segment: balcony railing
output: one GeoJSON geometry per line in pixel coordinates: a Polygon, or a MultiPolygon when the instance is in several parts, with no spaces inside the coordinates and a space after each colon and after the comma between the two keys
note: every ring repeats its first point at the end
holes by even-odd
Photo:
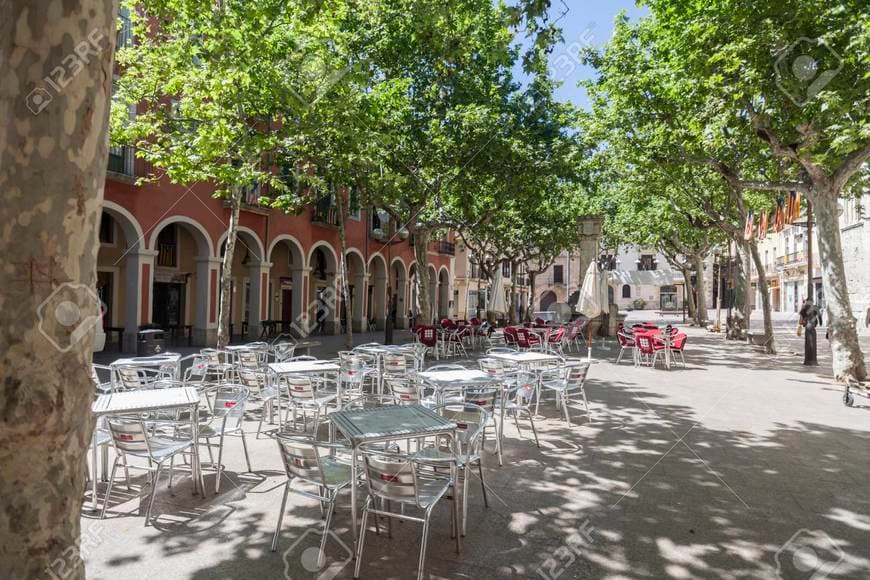
{"type": "Polygon", "coordinates": [[[121,147],[110,147],[108,159],[107,171],[121,175],[134,176],[134,157],[132,147],[123,146],[121,147]]]}
{"type": "Polygon", "coordinates": [[[177,245],[172,243],[162,243],[158,243],[158,248],[157,265],[163,267],[176,267],[177,245]]]}
{"type": "Polygon", "coordinates": [[[454,256],[456,248],[455,249],[455,244],[456,243],[443,240],[436,242],[436,250],[439,254],[446,255],[454,256]]]}
{"type": "Polygon", "coordinates": [[[314,210],[311,221],[332,226],[338,226],[338,215],[336,206],[332,204],[331,197],[327,197],[315,204],[314,210]]]}

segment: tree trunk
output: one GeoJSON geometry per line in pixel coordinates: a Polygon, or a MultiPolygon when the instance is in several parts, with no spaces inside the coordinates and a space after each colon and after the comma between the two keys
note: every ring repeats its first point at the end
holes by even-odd
{"type": "Polygon", "coordinates": [[[688,312],[689,318],[695,321],[696,325],[698,323],[697,314],[697,310],[694,295],[694,289],[691,283],[691,271],[685,267],[683,268],[679,268],[684,278],[684,289],[685,295],[684,299],[688,312]]]}
{"type": "Polygon", "coordinates": [[[516,273],[517,267],[517,262],[511,261],[511,267],[512,281],[510,295],[510,303],[509,308],[510,310],[508,319],[509,325],[515,325],[517,321],[516,311],[517,289],[517,277],[516,273]]]}
{"type": "Polygon", "coordinates": [[[828,327],[831,332],[831,345],[833,360],[833,372],[837,380],[844,380],[848,377],[863,381],[867,376],[865,364],[858,340],[856,322],[852,311],[843,259],[841,236],[838,217],[837,191],[814,191],[812,202],[814,211],[819,256],[823,272],[823,285],[825,302],[828,313],[828,327]]]}
{"type": "Polygon", "coordinates": [[[706,326],[708,322],[708,315],[706,301],[706,282],[704,276],[704,263],[703,256],[696,255],[691,257],[693,259],[696,278],[695,289],[697,297],[697,322],[700,327],[706,326]]]}
{"type": "Polygon", "coordinates": [[[232,267],[237,236],[242,193],[242,187],[233,187],[230,196],[230,219],[225,249],[222,264],[219,311],[217,346],[220,349],[224,348],[230,343],[231,339],[229,328],[230,307],[232,298],[232,267]]]}
{"type": "Polygon", "coordinates": [[[530,293],[529,302],[527,306],[526,315],[526,321],[530,321],[532,320],[534,305],[536,298],[536,280],[538,273],[537,271],[529,271],[529,277],[530,293]]]}
{"type": "Polygon", "coordinates": [[[774,339],[771,303],[765,267],[762,261],[756,242],[753,240],[749,245],[750,249],[750,253],[758,274],[758,280],[757,285],[761,296],[764,326],[764,332],[766,340],[766,345],[765,352],[769,354],[776,354],[774,339]]]}
{"type": "Polygon", "coordinates": [[[746,265],[747,254],[740,243],[734,244],[737,253],[736,260],[729,260],[729,271],[733,267],[734,271],[729,281],[733,286],[729,298],[729,305],[730,319],[727,325],[726,334],[726,339],[733,340],[745,340],[749,321],[747,314],[747,309],[751,303],[748,288],[751,284],[746,265]]]}
{"type": "Polygon", "coordinates": [[[417,269],[417,274],[416,278],[417,286],[417,295],[420,311],[418,316],[423,318],[423,323],[428,325],[433,324],[434,318],[429,301],[428,245],[430,236],[429,229],[422,229],[418,228],[415,232],[414,246],[417,269]]]}
{"type": "Polygon", "coordinates": [[[345,348],[350,351],[353,347],[352,314],[352,309],[350,303],[350,290],[348,277],[347,260],[347,247],[345,223],[345,206],[343,198],[343,192],[337,191],[333,194],[335,195],[338,220],[338,225],[340,245],[339,270],[339,280],[341,284],[342,300],[342,306],[345,317],[345,348]]]}
{"type": "Polygon", "coordinates": [[[90,377],[94,331],[100,321],[100,304],[95,291],[99,223],[107,160],[107,124],[112,74],[115,8],[110,0],[88,0],[64,4],[15,0],[3,4],[0,32],[0,116],[3,120],[0,141],[0,220],[0,251],[4,265],[0,270],[0,473],[0,578],[40,578],[58,574],[70,579],[85,578],[80,530],[87,452],[94,424],[91,412],[94,390],[90,377]],[[52,83],[61,82],[55,71],[62,67],[68,84],[56,91],[52,83]],[[72,48],[81,45],[93,49],[82,58],[72,48]]]}

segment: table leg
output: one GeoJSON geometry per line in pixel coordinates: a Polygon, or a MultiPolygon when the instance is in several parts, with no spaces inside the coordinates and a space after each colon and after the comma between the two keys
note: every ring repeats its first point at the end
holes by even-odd
{"type": "Polygon", "coordinates": [[[192,406],[191,411],[191,430],[193,437],[193,454],[191,470],[194,481],[193,486],[193,493],[201,492],[204,498],[205,494],[205,490],[200,460],[198,440],[198,404],[192,406]]]}
{"type": "Polygon", "coordinates": [[[92,442],[93,447],[92,456],[93,467],[92,480],[92,511],[96,512],[98,508],[97,507],[97,456],[96,433],[96,429],[95,427],[92,442]]]}
{"type": "Polygon", "coordinates": [[[351,469],[351,508],[352,527],[354,546],[354,558],[356,558],[358,545],[357,510],[357,462],[358,446],[354,445],[352,448],[351,469]]]}

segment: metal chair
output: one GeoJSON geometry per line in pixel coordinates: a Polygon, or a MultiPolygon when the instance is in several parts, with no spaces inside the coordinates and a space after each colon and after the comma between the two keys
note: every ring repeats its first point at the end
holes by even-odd
{"type": "Polygon", "coordinates": [[[200,350],[200,355],[206,359],[207,368],[206,373],[206,381],[211,377],[214,381],[219,383],[224,381],[229,373],[233,372],[234,366],[223,358],[226,356],[222,351],[211,348],[204,348],[200,350]]]}
{"type": "Polygon", "coordinates": [[[273,351],[274,357],[276,362],[283,362],[291,360],[294,355],[296,347],[296,343],[286,342],[274,344],[273,351]]]}
{"type": "Polygon", "coordinates": [[[617,338],[620,349],[615,364],[619,364],[623,356],[626,351],[631,351],[634,359],[635,353],[636,343],[633,335],[630,335],[624,331],[619,331],[617,334],[617,338]]]}
{"type": "MultiPolygon", "coordinates": [[[[502,439],[501,432],[502,426],[499,420],[501,418],[496,409],[502,400],[502,388],[500,382],[489,385],[476,386],[464,388],[464,403],[473,404],[483,409],[487,414],[487,419],[482,434],[483,441],[485,444],[486,432],[487,428],[492,427],[495,432],[496,450],[499,465],[503,466],[503,461],[501,439],[502,439]]],[[[444,401],[450,401],[445,397],[444,401]]]]}
{"type": "Polygon", "coordinates": [[[325,415],[329,404],[335,404],[338,397],[337,391],[318,388],[320,384],[325,384],[324,380],[314,377],[298,375],[288,375],[283,379],[288,388],[290,408],[293,413],[293,425],[295,429],[297,409],[301,409],[303,414],[303,431],[306,431],[307,419],[306,411],[310,410],[314,411],[313,424],[313,434],[316,435],[321,414],[325,415]]]}
{"type": "Polygon", "coordinates": [[[206,397],[211,403],[210,413],[200,425],[198,432],[199,438],[205,440],[211,458],[212,438],[219,437],[216,471],[215,493],[219,493],[221,474],[223,469],[222,460],[225,436],[237,436],[241,437],[248,472],[252,471],[248,449],[242,424],[246,402],[249,396],[248,390],[245,386],[228,384],[215,387],[205,393],[206,397]]]}
{"type": "Polygon", "coordinates": [[[268,416],[271,422],[273,418],[275,402],[279,399],[278,392],[277,379],[270,381],[266,372],[258,371],[249,371],[239,369],[239,383],[248,390],[249,395],[249,399],[260,402],[262,405],[261,414],[258,426],[256,438],[259,438],[265,417],[268,416]]]}
{"type": "MultiPolygon", "coordinates": [[[[453,478],[434,471],[425,464],[406,455],[390,451],[374,446],[361,445],[360,450],[363,456],[368,488],[368,494],[362,513],[360,538],[358,542],[354,578],[359,579],[369,514],[374,514],[376,526],[380,517],[423,523],[423,532],[418,565],[417,580],[423,580],[429,527],[431,514],[435,506],[448,490],[453,489],[453,497],[456,498],[456,486],[453,478]],[[424,512],[422,517],[407,515],[404,507],[416,507],[424,512]],[[390,509],[392,502],[403,508],[398,513],[390,509]]],[[[457,503],[454,503],[452,514],[452,531],[455,536],[457,553],[460,548],[460,538],[457,532],[457,503]]]]}
{"type": "MultiPolygon", "coordinates": [[[[116,453],[111,472],[101,515],[101,519],[105,517],[118,463],[122,461],[127,470],[127,457],[136,457],[148,460],[148,470],[152,488],[145,517],[145,526],[149,524],[162,465],[170,459],[169,478],[169,488],[172,484],[172,459],[178,454],[193,449],[195,443],[192,438],[186,439],[174,439],[152,435],[152,430],[147,428],[145,422],[139,418],[109,417],[106,422],[116,453]],[[151,466],[157,464],[152,476],[151,466]]],[[[126,483],[129,490],[129,476],[126,483]]]]}
{"type": "Polygon", "coordinates": [[[525,413],[528,418],[533,434],[536,445],[540,449],[540,445],[534,422],[534,414],[531,409],[531,405],[534,398],[537,384],[537,378],[531,374],[521,372],[513,376],[510,386],[503,391],[503,396],[500,406],[502,427],[498,435],[504,440],[504,423],[505,415],[512,415],[518,432],[522,436],[519,421],[519,413],[525,413]]]}
{"type": "Polygon", "coordinates": [[[562,375],[559,379],[551,381],[543,381],[540,385],[544,388],[555,392],[557,397],[557,404],[561,404],[566,422],[570,425],[570,418],[568,408],[568,404],[572,395],[580,394],[583,400],[587,417],[591,421],[591,414],[585,392],[584,386],[590,366],[588,362],[577,365],[570,365],[563,368],[562,375]]]}
{"type": "Polygon", "coordinates": [[[434,409],[439,414],[457,424],[457,439],[455,448],[446,447],[442,442],[437,441],[434,446],[424,447],[411,457],[438,470],[439,464],[452,463],[456,465],[458,478],[462,481],[461,510],[461,535],[466,536],[467,508],[469,470],[477,465],[485,507],[489,507],[482,461],[483,436],[490,414],[480,406],[470,403],[448,403],[434,409]]]}
{"type": "Polygon", "coordinates": [[[318,500],[322,511],[325,503],[327,507],[318,558],[318,567],[324,566],[325,547],[338,493],[350,484],[352,477],[350,464],[338,461],[335,454],[337,450],[349,451],[341,445],[316,441],[312,438],[279,434],[276,439],[287,478],[276,528],[270,551],[276,551],[288,496],[291,491],[302,496],[318,500]],[[317,487],[317,493],[292,488],[294,480],[317,487]]]}

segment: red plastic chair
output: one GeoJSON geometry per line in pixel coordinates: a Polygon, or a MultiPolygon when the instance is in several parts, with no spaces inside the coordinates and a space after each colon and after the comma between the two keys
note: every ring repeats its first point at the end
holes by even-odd
{"type": "Polygon", "coordinates": [[[636,332],[634,337],[638,354],[635,365],[646,364],[650,366],[654,365],[657,352],[655,346],[654,337],[649,333],[636,332]]]}
{"type": "Polygon", "coordinates": [[[560,327],[550,333],[547,339],[547,349],[557,351],[560,355],[564,355],[563,346],[565,343],[566,327],[560,327]]]}
{"type": "Polygon", "coordinates": [[[504,329],[504,333],[505,345],[510,346],[517,347],[519,343],[518,338],[518,331],[516,327],[507,327],[504,329]]]}
{"type": "Polygon", "coordinates": [[[671,348],[672,354],[678,354],[682,366],[685,368],[686,366],[684,355],[685,346],[688,336],[684,333],[678,333],[674,335],[674,336],[671,348]]]}
{"type": "Polygon", "coordinates": [[[541,345],[541,340],[538,336],[527,329],[522,327],[517,329],[517,344],[520,349],[526,349],[526,350],[538,347],[541,345]]]}
{"type": "Polygon", "coordinates": [[[436,328],[432,326],[417,326],[416,330],[419,342],[427,348],[427,352],[431,350],[437,360],[439,358],[438,339],[436,328]]]}
{"type": "Polygon", "coordinates": [[[617,332],[617,337],[620,347],[620,351],[616,360],[616,364],[620,363],[625,351],[629,350],[633,353],[637,345],[634,337],[627,334],[624,329],[617,332]]]}

